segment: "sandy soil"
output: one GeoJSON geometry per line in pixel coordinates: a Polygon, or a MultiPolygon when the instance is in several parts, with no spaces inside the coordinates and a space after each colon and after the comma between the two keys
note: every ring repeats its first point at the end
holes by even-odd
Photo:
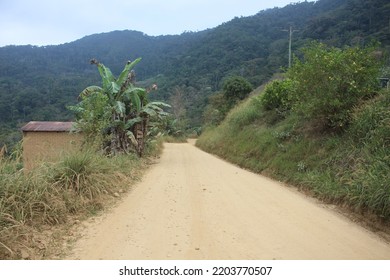
{"type": "Polygon", "coordinates": [[[166,144],[164,152],[159,162],[149,170],[142,180],[123,200],[119,205],[87,226],[82,233],[82,237],[76,242],[73,250],[66,259],[237,259],[390,259],[390,245],[379,237],[349,220],[335,211],[296,191],[277,182],[241,169],[200,150],[190,144],[166,144]]]}

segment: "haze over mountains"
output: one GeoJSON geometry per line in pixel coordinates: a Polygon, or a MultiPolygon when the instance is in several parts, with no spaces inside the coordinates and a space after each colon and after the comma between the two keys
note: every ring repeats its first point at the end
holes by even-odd
{"type": "Polygon", "coordinates": [[[384,49],[390,50],[390,3],[386,0],[320,0],[316,2],[304,2],[262,11],[253,16],[236,18],[215,28],[197,32],[192,32],[171,36],[149,36],[137,31],[116,31],[88,36],[76,41],[56,46],[37,47],[31,46],[9,46],[0,48],[0,145],[14,142],[18,137],[17,127],[31,120],[69,120],[73,117],[65,107],[76,103],[78,94],[88,85],[100,84],[100,77],[95,67],[89,64],[90,58],[96,58],[110,68],[117,75],[127,61],[141,56],[143,61],[136,67],[137,79],[145,86],[156,82],[160,88],[151,98],[168,101],[174,93],[181,91],[190,126],[201,126],[203,108],[207,103],[207,96],[220,89],[224,79],[231,75],[242,75],[256,87],[266,81],[276,72],[288,65],[288,32],[283,31],[291,26],[297,31],[293,33],[293,49],[295,54],[299,56],[299,48],[311,40],[319,40],[335,46],[367,44],[372,40],[379,41],[384,49]]]}

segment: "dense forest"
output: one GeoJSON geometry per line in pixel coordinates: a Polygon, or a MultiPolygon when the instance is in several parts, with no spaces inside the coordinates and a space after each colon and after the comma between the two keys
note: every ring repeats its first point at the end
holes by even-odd
{"type": "Polygon", "coordinates": [[[266,81],[276,72],[282,71],[288,64],[288,53],[289,35],[287,31],[290,27],[294,29],[292,47],[295,54],[299,55],[298,50],[309,41],[318,40],[333,46],[356,45],[367,45],[373,40],[379,42],[384,50],[388,51],[390,47],[390,3],[386,0],[321,0],[314,2],[302,2],[279,8],[260,11],[255,16],[235,18],[215,28],[197,32],[187,32],[180,35],[161,36],[153,37],[137,31],[116,31],[108,33],[91,35],[76,41],[56,46],[8,46],[0,48],[0,147],[4,144],[10,145],[20,138],[18,127],[31,120],[71,120],[74,116],[65,106],[76,104],[78,95],[86,86],[99,83],[99,76],[94,67],[89,64],[90,58],[96,58],[118,75],[126,61],[142,57],[142,62],[135,68],[138,82],[144,86],[156,83],[159,88],[150,98],[172,102],[183,107],[188,126],[200,126],[202,122],[202,113],[207,104],[207,97],[220,89],[225,79],[233,75],[243,76],[255,87],[266,81]]]}

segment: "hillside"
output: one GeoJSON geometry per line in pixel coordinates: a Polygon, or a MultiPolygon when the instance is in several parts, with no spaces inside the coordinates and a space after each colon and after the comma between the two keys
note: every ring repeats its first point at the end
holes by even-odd
{"type": "MultiPolygon", "coordinates": [[[[356,214],[363,214],[372,222],[379,221],[389,225],[390,213],[390,89],[379,87],[377,78],[382,66],[378,57],[374,55],[376,47],[353,47],[335,48],[316,42],[302,50],[302,59],[295,61],[284,75],[284,79],[276,79],[254,92],[250,97],[233,108],[219,125],[208,127],[197,140],[197,145],[208,152],[213,153],[240,166],[289,183],[327,202],[331,202],[347,208],[356,214]]],[[[217,103],[211,103],[210,107],[217,111],[222,107],[217,103]]]]}
{"type": "Polygon", "coordinates": [[[183,93],[183,100],[190,126],[199,126],[202,121],[202,113],[207,101],[207,96],[220,89],[223,79],[234,74],[243,76],[256,86],[267,80],[276,72],[288,64],[288,33],[283,31],[292,25],[298,31],[294,32],[293,49],[296,50],[312,39],[320,40],[338,46],[349,44],[363,44],[373,39],[380,41],[387,50],[390,43],[390,29],[389,24],[390,4],[385,0],[320,0],[316,2],[304,2],[262,11],[253,16],[236,18],[215,28],[199,32],[184,33],[180,35],[151,37],[136,31],[118,31],[88,36],[74,42],[56,46],[37,47],[31,46],[9,46],[0,48],[0,146],[14,142],[20,137],[17,128],[29,120],[70,120],[73,116],[66,110],[66,105],[76,104],[79,92],[88,85],[99,83],[99,77],[93,66],[89,66],[89,60],[94,57],[108,66],[117,74],[121,70],[125,62],[140,57],[144,58],[136,69],[138,81],[149,83],[158,83],[160,89],[152,98],[169,101],[172,93],[178,90],[183,93]]]}
{"type": "Polygon", "coordinates": [[[388,121],[390,109],[390,94],[388,92],[368,102],[356,110],[352,126],[343,134],[316,134],[311,132],[293,115],[275,122],[275,115],[265,111],[259,102],[258,95],[252,97],[236,108],[232,110],[223,123],[216,128],[206,130],[197,141],[197,145],[206,151],[217,155],[242,167],[253,171],[296,186],[301,189],[322,200],[344,206],[356,213],[365,214],[373,222],[382,221],[389,225],[390,215],[389,199],[390,195],[389,176],[390,161],[389,153],[390,125],[388,121]]]}

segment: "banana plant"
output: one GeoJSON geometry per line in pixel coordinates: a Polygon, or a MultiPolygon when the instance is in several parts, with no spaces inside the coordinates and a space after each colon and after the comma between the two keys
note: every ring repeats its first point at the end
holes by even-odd
{"type": "Polygon", "coordinates": [[[76,106],[69,107],[71,110],[75,111],[78,118],[78,123],[83,125],[86,131],[93,131],[93,135],[87,135],[87,138],[94,138],[98,137],[96,129],[92,130],[88,129],[92,122],[99,123],[102,131],[107,134],[103,138],[100,134],[101,139],[109,139],[103,143],[103,150],[107,153],[113,154],[122,153],[129,153],[132,149],[136,151],[139,156],[142,156],[144,150],[150,118],[157,119],[161,119],[168,114],[164,112],[163,107],[171,107],[163,102],[148,102],[147,95],[150,90],[134,86],[135,75],[133,69],[140,61],[141,57],[132,62],[128,62],[117,79],[110,70],[110,69],[95,59],[91,60],[91,64],[96,65],[102,79],[102,86],[90,86],[84,89],[80,94],[81,102],[76,106]],[[94,105],[97,99],[105,102],[97,104],[100,106],[94,105]],[[100,107],[100,111],[94,110],[100,107]]]}

